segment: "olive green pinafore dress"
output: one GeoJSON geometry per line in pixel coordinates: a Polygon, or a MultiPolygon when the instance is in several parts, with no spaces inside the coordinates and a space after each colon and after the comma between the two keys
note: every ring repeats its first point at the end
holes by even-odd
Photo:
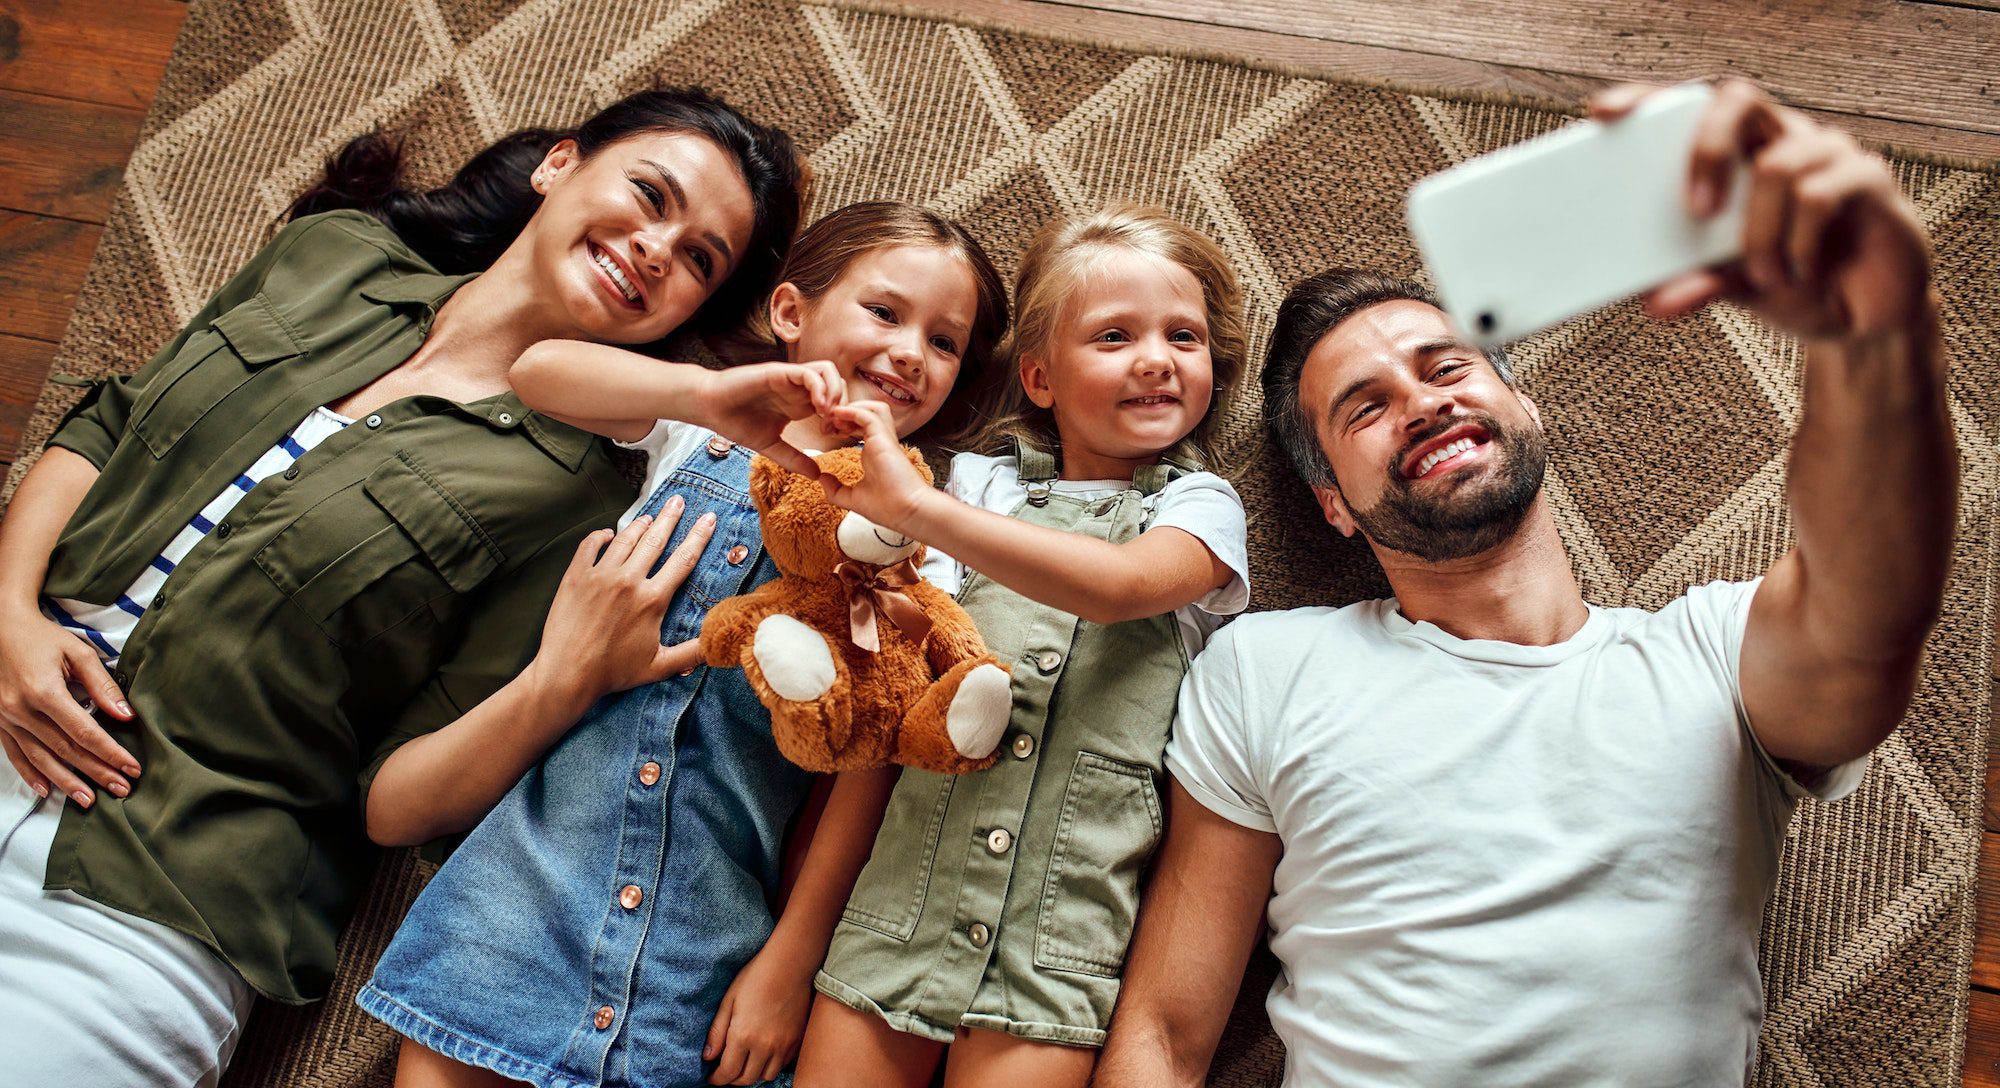
{"type": "MultiPolygon", "coordinates": [[[[1163,754],[1188,656],[1173,613],[1105,625],[1089,623],[969,572],[959,598],[993,651],[1013,669],[1013,712],[997,763],[988,770],[951,777],[907,768],[901,775],[869,862],[857,882],[816,983],[819,991],[857,1010],[879,1014],[898,1030],[948,1042],[961,1025],[1076,1046],[1101,1046],[1118,992],[1118,978],[1136,917],[1143,871],[1162,834],[1163,754]]],[[[1023,444],[1017,452],[1028,495],[1012,517],[1121,544],[1147,527],[1142,500],[1188,469],[1177,463],[1150,466],[1116,496],[1086,499],[1054,493],[1055,457],[1023,444]]]]}

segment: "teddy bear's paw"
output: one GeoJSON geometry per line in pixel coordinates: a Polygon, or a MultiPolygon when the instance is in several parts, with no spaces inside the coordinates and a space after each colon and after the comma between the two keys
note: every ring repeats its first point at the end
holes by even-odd
{"type": "Polygon", "coordinates": [[[781,698],[793,701],[810,701],[820,699],[833,687],[838,674],[824,635],[789,615],[773,614],[759,622],[754,636],[752,652],[767,684],[781,698]]]}
{"type": "Polygon", "coordinates": [[[1010,718],[1012,704],[1010,676],[1006,671],[992,664],[983,664],[967,673],[954,694],[946,714],[947,732],[959,754],[969,759],[983,759],[994,750],[1010,718]]]}

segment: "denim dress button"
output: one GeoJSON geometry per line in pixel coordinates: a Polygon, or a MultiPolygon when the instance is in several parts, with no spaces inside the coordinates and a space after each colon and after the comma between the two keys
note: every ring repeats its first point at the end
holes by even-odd
{"type": "Polygon", "coordinates": [[[660,780],[662,773],[661,764],[648,760],[639,770],[638,777],[641,784],[649,787],[655,785],[660,780]]]}
{"type": "Polygon", "coordinates": [[[627,911],[636,910],[641,904],[643,900],[643,890],[635,884],[628,884],[622,888],[618,896],[619,903],[627,911]]]}
{"type": "Polygon", "coordinates": [[[729,549],[726,555],[727,562],[731,565],[739,565],[748,557],[749,551],[746,545],[738,544],[729,549]]]}
{"type": "Polygon", "coordinates": [[[710,457],[717,459],[727,456],[736,444],[732,441],[718,435],[709,439],[706,445],[706,450],[710,457]]]}
{"type": "Polygon", "coordinates": [[[598,1008],[595,1013],[593,1020],[595,1028],[600,1031],[608,1030],[616,1016],[612,1006],[606,1005],[598,1008]]]}

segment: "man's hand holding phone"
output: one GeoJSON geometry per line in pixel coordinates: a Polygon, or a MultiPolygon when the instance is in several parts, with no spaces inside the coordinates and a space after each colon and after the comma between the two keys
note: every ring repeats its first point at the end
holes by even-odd
{"type": "MultiPolygon", "coordinates": [[[[1779,329],[1810,339],[1849,339],[1906,327],[1929,309],[1930,249],[1927,234],[1884,161],[1860,147],[1852,137],[1778,104],[1746,81],[1721,83],[1699,119],[1686,176],[1686,199],[1691,215],[1707,218],[1723,207],[1739,163],[1749,163],[1741,256],[1727,265],[1684,273],[1646,292],[1648,311],[1667,319],[1684,315],[1719,297],[1750,307],[1779,329]]],[[[1661,88],[1628,84],[1605,90],[1591,99],[1591,118],[1614,123],[1661,88]]]]}

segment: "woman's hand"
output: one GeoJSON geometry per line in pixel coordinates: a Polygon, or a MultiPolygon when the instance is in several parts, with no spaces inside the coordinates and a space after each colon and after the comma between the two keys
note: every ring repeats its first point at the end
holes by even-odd
{"type": "Polygon", "coordinates": [[[775,1078],[796,1057],[813,1000],[812,979],[818,965],[769,942],[739,973],[723,997],[707,1038],[702,1058],[718,1063],[708,1082],[715,1085],[755,1085],[775,1078]]]}
{"type": "Polygon", "coordinates": [[[937,492],[918,472],[896,433],[888,406],[882,402],[869,401],[838,405],[826,414],[830,425],[841,432],[855,434],[863,443],[862,462],[863,476],[853,484],[843,484],[831,474],[818,474],[830,502],[858,513],[874,523],[905,535],[923,539],[914,526],[920,504],[937,492]]]}
{"type": "Polygon", "coordinates": [[[714,515],[703,514],[657,572],[653,571],[685,508],[682,498],[672,495],[656,517],[641,516],[621,531],[599,530],[584,539],[560,585],[545,624],[540,648],[529,668],[544,684],[570,687],[584,706],[604,694],[660,680],[701,663],[697,639],[663,647],[659,640],[664,613],[713,535],[714,515]]]}
{"type": "Polygon", "coordinates": [[[0,745],[17,774],[41,796],[48,797],[52,785],[81,807],[88,807],[95,798],[85,779],[95,780],[117,797],[130,792],[129,778],[140,774],[139,762],[91,717],[89,702],[122,721],[131,719],[132,711],[92,646],[37,612],[0,619],[0,745]]]}
{"type": "Polygon", "coordinates": [[[712,430],[767,457],[791,471],[810,476],[818,475],[818,465],[805,453],[782,438],[788,424],[817,414],[824,415],[845,402],[846,384],[830,362],[818,361],[799,364],[777,362],[739,366],[709,373],[700,395],[701,421],[712,430]]]}

